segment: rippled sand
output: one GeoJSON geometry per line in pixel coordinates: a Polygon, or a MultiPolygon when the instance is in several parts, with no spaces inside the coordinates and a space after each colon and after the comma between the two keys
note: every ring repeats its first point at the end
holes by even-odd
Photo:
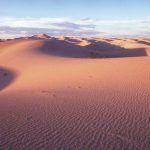
{"type": "Polygon", "coordinates": [[[150,38],[140,39],[115,39],[63,38],[57,39],[45,37],[34,37],[27,39],[18,39],[4,42],[0,42],[0,149],[10,149],[17,150],[26,149],[78,150],[149,150],[150,146],[150,79],[150,59],[149,54],[150,42],[150,38]]]}

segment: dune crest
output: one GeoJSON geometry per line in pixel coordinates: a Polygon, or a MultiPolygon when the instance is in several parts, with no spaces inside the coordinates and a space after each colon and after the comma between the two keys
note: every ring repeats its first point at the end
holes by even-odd
{"type": "Polygon", "coordinates": [[[29,38],[34,39],[50,39],[51,37],[45,34],[39,34],[35,35],[29,38]]]}

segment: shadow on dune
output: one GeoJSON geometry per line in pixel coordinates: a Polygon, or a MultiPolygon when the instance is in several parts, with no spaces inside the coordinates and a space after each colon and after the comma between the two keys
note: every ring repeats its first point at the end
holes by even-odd
{"type": "Polygon", "coordinates": [[[72,43],[79,44],[80,42],[80,40],[67,37],[63,38],[66,39],[64,40],[72,43]]]}
{"type": "Polygon", "coordinates": [[[140,44],[144,44],[150,46],[150,43],[145,41],[138,41],[140,40],[136,41],[140,44]]]}
{"type": "Polygon", "coordinates": [[[79,58],[108,58],[127,57],[134,57],[147,56],[147,53],[145,49],[143,48],[129,49],[123,48],[119,46],[113,45],[109,43],[106,42],[92,41],[91,44],[84,46],[77,45],[69,42],[67,41],[55,39],[50,39],[52,40],[43,41],[43,45],[41,46],[39,50],[44,53],[47,54],[51,55],[64,57],[79,58]]]}
{"type": "Polygon", "coordinates": [[[90,57],[90,51],[88,50],[84,47],[77,45],[74,44],[67,41],[55,39],[51,39],[53,40],[43,41],[43,45],[44,46],[40,47],[40,51],[46,54],[57,56],[65,57],[80,58],[85,58],[90,57]]]}
{"type": "Polygon", "coordinates": [[[129,49],[118,46],[105,42],[98,41],[98,42],[96,41],[94,42],[93,42],[85,47],[88,47],[86,48],[93,50],[99,54],[101,54],[100,56],[104,58],[110,58],[125,57],[133,57],[148,56],[146,50],[143,48],[139,48],[129,49]]]}
{"type": "Polygon", "coordinates": [[[16,76],[16,74],[11,71],[7,69],[3,68],[0,67],[0,91],[4,89],[11,84],[14,80],[16,76]]]}

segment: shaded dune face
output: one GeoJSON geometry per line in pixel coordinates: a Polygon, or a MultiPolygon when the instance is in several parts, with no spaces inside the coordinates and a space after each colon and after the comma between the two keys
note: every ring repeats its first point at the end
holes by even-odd
{"type": "Polygon", "coordinates": [[[150,42],[140,40],[136,41],[141,44],[144,44],[150,46],[150,42]]]}
{"type": "Polygon", "coordinates": [[[68,41],[60,40],[53,39],[49,41],[43,41],[43,45],[39,48],[40,51],[45,53],[46,54],[57,56],[65,57],[78,58],[89,58],[90,56],[90,51],[84,47],[67,42],[68,41]]]}
{"type": "Polygon", "coordinates": [[[95,50],[98,54],[102,53],[101,57],[107,58],[108,57],[112,58],[115,57],[134,57],[143,56],[147,56],[147,53],[145,49],[143,48],[139,48],[129,49],[118,46],[105,42],[98,41],[98,42],[96,41],[94,42],[93,42],[85,47],[89,48],[87,49],[95,50]]]}
{"type": "Polygon", "coordinates": [[[3,68],[0,67],[0,91],[3,90],[11,84],[14,80],[16,76],[17,75],[13,72],[7,69],[3,68]]]}
{"type": "MultiPolygon", "coordinates": [[[[143,48],[137,48],[129,49],[118,46],[105,42],[101,41],[89,40],[90,44],[88,45],[83,46],[77,45],[79,43],[73,43],[71,40],[71,43],[68,39],[67,41],[65,40],[51,39],[53,40],[49,40],[43,41],[43,45],[39,48],[40,51],[45,53],[46,54],[57,56],[65,57],[78,58],[108,58],[127,57],[134,57],[147,56],[147,53],[145,49],[143,48]]],[[[74,39],[73,41],[75,42],[74,39]]]]}
{"type": "Polygon", "coordinates": [[[81,41],[78,39],[71,38],[67,37],[65,37],[64,40],[71,43],[79,44],[81,41]]]}

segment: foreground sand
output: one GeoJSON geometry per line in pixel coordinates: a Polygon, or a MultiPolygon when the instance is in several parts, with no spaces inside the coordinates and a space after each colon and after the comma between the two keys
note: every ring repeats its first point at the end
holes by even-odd
{"type": "Polygon", "coordinates": [[[149,150],[150,146],[150,79],[150,59],[149,55],[150,39],[129,39],[125,40],[121,39],[97,39],[94,42],[93,39],[67,38],[62,38],[58,40],[54,39],[52,43],[47,39],[23,39],[1,42],[0,45],[0,149],[11,149],[16,150],[25,149],[76,150],[135,150],[149,150]],[[118,52],[122,49],[123,53],[118,52]]]}

